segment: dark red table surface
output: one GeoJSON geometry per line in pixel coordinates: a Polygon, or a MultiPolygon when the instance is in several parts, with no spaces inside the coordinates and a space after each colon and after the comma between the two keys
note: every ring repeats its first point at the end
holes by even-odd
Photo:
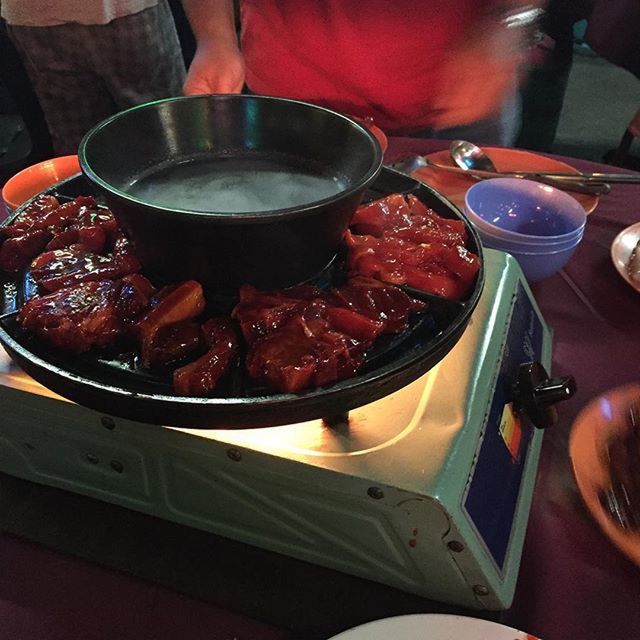
{"type": "MultiPolygon", "coordinates": [[[[546,432],[515,599],[512,607],[496,619],[549,640],[620,640],[640,637],[640,570],[609,542],[585,508],[572,475],[568,451],[569,430],[577,412],[599,393],[640,378],[640,296],[621,279],[609,259],[610,245],[619,231],[640,220],[640,185],[616,185],[589,218],[584,239],[564,271],[532,288],[545,319],[554,331],[553,375],[574,374],[579,388],[575,397],[559,406],[560,424],[546,432]]],[[[347,621],[350,616],[339,612],[341,602],[350,601],[350,607],[357,607],[358,599],[379,598],[378,616],[431,609],[413,596],[383,590],[370,583],[260,551],[220,539],[214,546],[207,535],[104,504],[91,513],[93,501],[50,490],[45,496],[46,514],[15,515],[16,521],[49,517],[86,508],[86,518],[112,527],[109,538],[124,548],[126,540],[145,541],[154,531],[156,554],[170,555],[180,548],[179,562],[185,563],[184,549],[204,549],[218,557],[211,567],[230,562],[230,573],[246,572],[245,583],[224,589],[224,582],[215,583],[222,602],[203,602],[125,574],[106,569],[6,534],[0,537],[0,640],[71,638],[223,638],[288,640],[299,637],[328,637],[319,624],[305,623],[310,617],[296,597],[304,584],[311,607],[333,609],[347,621]],[[244,606],[242,593],[257,583],[264,605],[244,606]],[[283,604],[278,616],[269,614],[275,603],[283,604]],[[262,575],[273,570],[271,583],[262,575]]],[[[398,138],[391,139],[386,159],[389,163],[408,153],[427,153],[445,148],[447,142],[398,138]]],[[[147,577],[154,574],[152,561],[144,572],[134,561],[145,554],[138,549],[127,558],[132,567],[105,559],[99,563],[147,577]]],[[[182,585],[195,582],[202,559],[193,551],[191,574],[185,568],[182,585]]],[[[581,170],[612,170],[604,165],[563,158],[581,170]]],[[[56,548],[87,558],[76,540],[65,545],[58,540],[56,548]]],[[[371,619],[370,611],[352,612],[352,618],[371,619]]],[[[13,528],[0,521],[0,530],[16,532],[13,528]]],[[[59,538],[71,538],[72,531],[61,531],[59,538]]],[[[199,597],[199,589],[182,589],[199,597]]],[[[336,620],[335,631],[343,629],[336,620]]]]}
{"type": "MultiPolygon", "coordinates": [[[[610,194],[602,198],[596,210],[589,216],[583,241],[562,273],[531,287],[544,317],[554,331],[553,374],[573,374],[579,390],[572,399],[558,406],[561,422],[545,436],[514,606],[503,617],[503,621],[549,640],[617,640],[640,637],[640,569],[625,558],[602,533],[584,506],[573,477],[568,451],[568,441],[571,425],[578,411],[599,393],[629,382],[640,381],[640,297],[619,275],[611,262],[610,247],[616,235],[626,227],[640,221],[640,185],[614,185],[610,194]]],[[[396,139],[391,141],[387,156],[389,163],[406,153],[426,153],[447,147],[440,141],[396,139]]],[[[610,167],[576,159],[562,158],[582,171],[614,171],[610,167]]]]}

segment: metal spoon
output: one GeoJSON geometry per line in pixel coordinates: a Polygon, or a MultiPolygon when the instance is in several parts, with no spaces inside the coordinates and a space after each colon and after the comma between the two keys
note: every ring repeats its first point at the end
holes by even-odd
{"type": "MultiPolygon", "coordinates": [[[[442,165],[433,162],[427,158],[416,154],[404,158],[392,165],[393,168],[409,175],[422,167],[430,167],[452,173],[463,174],[479,180],[500,177],[526,177],[520,172],[500,172],[475,169],[468,169],[463,170],[457,167],[442,165]]],[[[589,183],[551,179],[536,176],[536,180],[564,190],[591,195],[602,195],[610,192],[610,187],[607,183],[593,182],[589,183]]]]}
{"type": "MultiPolygon", "coordinates": [[[[550,175],[544,172],[504,172],[515,174],[517,173],[516,177],[529,178],[562,189],[585,194],[599,195],[609,193],[610,186],[604,184],[603,179],[591,181],[587,178],[583,181],[580,175],[567,174],[566,176],[550,175]],[[590,182],[595,182],[596,187],[590,182]]],[[[470,142],[462,140],[453,140],[449,147],[450,157],[463,171],[483,171],[501,174],[486,152],[478,146],[470,142]]]]}
{"type": "MultiPolygon", "coordinates": [[[[523,177],[536,179],[540,177],[570,181],[602,183],[606,182],[631,184],[640,183],[640,174],[588,172],[580,172],[574,173],[542,171],[535,172],[520,171],[512,173],[517,173],[523,177]]],[[[455,140],[450,145],[450,156],[457,166],[466,171],[475,170],[491,171],[501,173],[495,166],[485,151],[475,144],[461,140],[455,140]]]]}
{"type": "Polygon", "coordinates": [[[498,173],[498,169],[490,158],[479,146],[464,140],[455,140],[450,144],[449,151],[452,159],[462,170],[477,170],[488,171],[498,173]]]}

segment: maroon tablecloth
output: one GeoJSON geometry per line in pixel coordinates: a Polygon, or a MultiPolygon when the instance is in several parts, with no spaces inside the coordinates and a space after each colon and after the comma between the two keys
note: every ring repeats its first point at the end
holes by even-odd
{"type": "MultiPolygon", "coordinates": [[[[573,420],[580,409],[601,392],[632,381],[640,381],[640,298],[618,274],[610,260],[610,246],[616,235],[625,227],[640,221],[640,185],[614,185],[611,193],[601,199],[598,207],[589,217],[583,241],[562,273],[532,287],[546,322],[554,329],[553,374],[574,374],[579,390],[572,399],[559,406],[560,424],[546,433],[545,437],[516,596],[513,606],[503,617],[504,622],[549,640],[617,640],[640,637],[640,569],[627,560],[602,533],[584,506],[573,477],[568,452],[568,438],[573,420]]],[[[447,147],[440,141],[393,139],[390,144],[386,160],[390,162],[409,152],[427,153],[447,147]]],[[[611,167],[573,159],[562,158],[578,169],[586,171],[612,171],[611,167]]]]}
{"type": "MultiPolygon", "coordinates": [[[[32,504],[39,499],[40,511],[14,516],[29,523],[47,518],[54,536],[59,522],[60,535],[53,546],[78,556],[100,558],[100,563],[173,586],[177,589],[217,603],[202,603],[131,577],[4,535],[0,536],[0,640],[46,640],[71,637],[166,638],[192,637],[290,640],[296,637],[327,638],[327,629],[344,629],[344,620],[371,619],[361,600],[375,599],[375,616],[430,610],[422,600],[371,583],[264,552],[146,516],[48,488],[28,487],[21,480],[11,487],[0,479],[0,502],[5,491],[21,492],[12,504],[27,496],[32,504]],[[90,532],[101,526],[109,531],[110,548],[83,553],[93,540],[79,537],[63,525],[72,512],[82,512],[90,532]],[[155,567],[161,555],[176,574],[163,581],[155,567]],[[222,573],[212,576],[218,566],[228,564],[229,582],[222,573]],[[209,582],[209,591],[189,586],[199,582],[209,582]],[[305,593],[308,609],[303,609],[301,593],[305,593]],[[312,611],[321,622],[310,620],[312,611]]],[[[559,406],[560,424],[546,433],[516,596],[512,608],[498,619],[548,640],[629,640],[640,637],[640,569],[627,560],[604,536],[583,505],[572,475],[567,447],[571,424],[578,411],[597,393],[640,378],[640,297],[617,274],[608,255],[611,243],[618,231],[640,220],[640,185],[615,187],[589,218],[584,240],[563,273],[534,286],[534,294],[554,335],[553,374],[574,374],[579,392],[569,401],[559,406]]],[[[409,152],[427,153],[447,146],[442,141],[391,139],[386,159],[390,162],[409,152]]],[[[579,169],[603,170],[601,166],[579,160],[567,160],[579,169]]],[[[34,533],[28,538],[48,543],[34,533]]]]}

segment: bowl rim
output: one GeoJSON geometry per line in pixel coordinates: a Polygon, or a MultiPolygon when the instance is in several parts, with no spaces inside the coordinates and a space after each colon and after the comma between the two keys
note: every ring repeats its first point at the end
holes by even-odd
{"type": "Polygon", "coordinates": [[[27,166],[16,172],[7,179],[2,186],[1,192],[1,196],[7,208],[13,211],[29,200],[35,195],[37,195],[47,188],[66,178],[80,173],[79,159],[77,154],[66,154],[51,157],[27,166]],[[17,204],[11,200],[11,192],[21,180],[32,174],[37,175],[42,175],[42,170],[50,166],[57,170],[61,165],[66,167],[67,164],[73,165],[74,173],[69,174],[65,171],[62,177],[55,178],[53,182],[34,191],[31,189],[28,191],[33,191],[32,195],[17,204]]]}
{"type": "Polygon", "coordinates": [[[123,110],[107,118],[96,125],[85,134],[79,146],[78,157],[82,173],[91,181],[111,196],[132,206],[143,207],[159,215],[170,216],[177,214],[196,220],[210,219],[218,224],[230,223],[235,224],[269,222],[312,215],[320,208],[339,199],[347,199],[370,186],[378,176],[382,168],[383,154],[380,143],[376,137],[364,124],[345,114],[311,103],[299,100],[274,96],[247,94],[203,94],[201,95],[170,97],[151,101],[123,110]],[[87,158],[87,147],[98,133],[115,121],[125,117],[134,112],[155,108],[159,105],[166,103],[193,101],[199,100],[231,101],[236,100],[254,100],[292,104],[302,107],[324,112],[345,121],[358,130],[371,142],[373,150],[373,159],[366,173],[354,184],[335,195],[298,206],[260,211],[242,212],[209,212],[186,209],[171,209],[147,202],[113,186],[98,175],[91,166],[87,158]]]}
{"type": "Polygon", "coordinates": [[[538,256],[542,258],[558,254],[575,250],[580,243],[580,240],[574,244],[560,249],[555,249],[551,251],[543,252],[520,251],[518,248],[497,248],[486,245],[486,248],[492,248],[495,250],[504,252],[516,256],[516,255],[531,256],[538,256]]]}
{"type": "Polygon", "coordinates": [[[587,214],[583,206],[571,196],[557,188],[532,180],[520,178],[494,178],[473,184],[465,193],[464,204],[464,210],[473,224],[485,229],[494,235],[497,230],[501,235],[496,237],[523,242],[540,242],[551,243],[560,241],[570,238],[572,234],[577,234],[586,227],[587,214]],[[559,199],[564,199],[566,203],[581,213],[581,222],[577,227],[563,234],[549,235],[533,235],[504,229],[487,221],[478,214],[469,203],[469,194],[474,190],[490,188],[489,183],[498,183],[498,186],[506,184],[521,187],[525,182],[525,189],[532,190],[531,184],[545,187],[545,191],[551,190],[559,199]]]}
{"type": "MultiPolygon", "coordinates": [[[[569,243],[582,238],[584,234],[585,227],[579,229],[574,233],[559,237],[558,239],[548,241],[547,238],[552,238],[549,236],[539,236],[537,241],[522,240],[519,238],[510,238],[492,233],[486,229],[480,228],[476,229],[481,238],[486,238],[507,244],[522,247],[555,247],[569,243]]],[[[472,220],[470,224],[474,224],[472,220]]]]}

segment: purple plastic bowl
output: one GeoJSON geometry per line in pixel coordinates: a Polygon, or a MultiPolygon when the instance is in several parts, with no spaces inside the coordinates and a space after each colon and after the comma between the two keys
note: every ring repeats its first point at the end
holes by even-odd
{"type": "Polygon", "coordinates": [[[484,245],[506,251],[520,251],[530,253],[547,253],[557,251],[574,245],[582,239],[585,229],[579,229],[576,233],[561,240],[550,242],[522,242],[502,237],[496,234],[492,234],[485,229],[476,226],[476,230],[484,245]]]}
{"type": "Polygon", "coordinates": [[[516,178],[497,178],[475,183],[465,194],[465,213],[478,230],[483,229],[489,234],[524,244],[534,244],[563,242],[580,235],[586,223],[586,211],[573,197],[558,189],[538,182],[516,178]]]}
{"type": "Polygon", "coordinates": [[[505,248],[504,244],[497,240],[481,236],[481,240],[484,247],[503,251],[512,255],[518,262],[527,281],[534,282],[543,280],[555,274],[569,261],[582,239],[582,234],[571,243],[559,249],[552,249],[546,252],[538,250],[529,251],[516,248],[505,248]]]}

